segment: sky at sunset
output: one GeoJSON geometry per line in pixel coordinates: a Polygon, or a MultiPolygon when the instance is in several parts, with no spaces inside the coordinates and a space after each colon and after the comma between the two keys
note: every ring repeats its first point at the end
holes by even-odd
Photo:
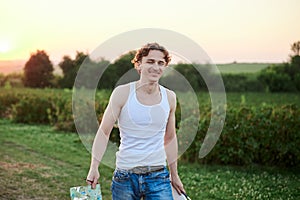
{"type": "Polygon", "coordinates": [[[116,35],[136,29],[151,28],[168,29],[184,35],[200,45],[215,63],[244,62],[280,62],[287,61],[291,52],[290,47],[293,42],[300,40],[300,27],[299,23],[300,17],[300,0],[198,0],[174,1],[153,0],[149,1],[137,0],[109,0],[105,1],[97,0],[25,0],[0,0],[0,61],[21,59],[26,61],[36,49],[45,50],[53,61],[60,61],[64,55],[74,56],[77,51],[91,52],[105,41],[116,35]]]}

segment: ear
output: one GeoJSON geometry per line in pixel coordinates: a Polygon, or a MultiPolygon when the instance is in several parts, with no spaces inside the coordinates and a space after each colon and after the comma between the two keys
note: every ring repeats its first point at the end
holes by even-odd
{"type": "Polygon", "coordinates": [[[141,61],[137,62],[137,68],[140,69],[141,69],[142,65],[141,67],[141,62],[139,62],[141,61]]]}
{"type": "Polygon", "coordinates": [[[140,67],[141,63],[141,61],[138,61],[136,64],[138,64],[136,65],[140,67]]]}
{"type": "Polygon", "coordinates": [[[141,62],[137,62],[135,67],[138,73],[140,74],[141,72],[141,62]]]}

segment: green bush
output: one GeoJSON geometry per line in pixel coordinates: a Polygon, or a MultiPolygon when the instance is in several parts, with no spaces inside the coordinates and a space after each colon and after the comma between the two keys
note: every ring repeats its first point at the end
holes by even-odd
{"type": "Polygon", "coordinates": [[[28,123],[49,123],[49,120],[47,111],[49,110],[53,110],[54,108],[52,102],[53,100],[49,97],[32,95],[28,96],[23,96],[17,103],[12,106],[12,118],[15,122],[28,123]]]}
{"type": "Polygon", "coordinates": [[[74,132],[76,131],[72,112],[72,102],[70,96],[71,98],[71,91],[67,90],[64,90],[66,94],[61,94],[56,97],[54,102],[52,103],[53,105],[53,109],[48,109],[47,111],[48,117],[50,124],[54,126],[57,130],[67,131],[70,132],[74,132]]]}
{"type": "Polygon", "coordinates": [[[300,137],[299,133],[300,127],[300,109],[295,105],[286,105],[284,106],[268,106],[248,107],[242,106],[238,108],[231,108],[227,109],[225,126],[217,143],[211,152],[204,158],[200,160],[198,158],[198,154],[204,138],[206,134],[209,123],[208,119],[211,117],[207,114],[199,123],[199,127],[197,135],[194,141],[182,158],[193,162],[208,163],[243,165],[254,163],[265,165],[273,165],[285,167],[298,166],[300,165],[300,137]]]}
{"type": "Polygon", "coordinates": [[[6,89],[2,89],[0,95],[0,117],[4,117],[9,118],[11,114],[12,106],[12,105],[16,104],[19,100],[19,99],[18,95],[10,90],[6,89]]]}
{"type": "Polygon", "coordinates": [[[300,72],[299,68],[292,60],[292,64],[288,63],[276,64],[270,66],[262,70],[259,75],[258,78],[261,82],[265,84],[270,92],[297,92],[297,81],[295,81],[295,78],[300,72]]]}
{"type": "Polygon", "coordinates": [[[295,75],[294,80],[294,84],[299,92],[300,90],[300,73],[299,73],[295,75]]]}
{"type": "Polygon", "coordinates": [[[266,86],[260,81],[257,79],[256,75],[250,74],[240,73],[242,74],[223,74],[222,76],[225,88],[227,92],[261,92],[265,91],[266,86]]]}

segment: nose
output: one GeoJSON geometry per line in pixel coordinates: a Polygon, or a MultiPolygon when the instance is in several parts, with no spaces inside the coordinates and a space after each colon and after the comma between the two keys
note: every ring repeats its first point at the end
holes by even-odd
{"type": "Polygon", "coordinates": [[[158,63],[154,63],[153,66],[152,66],[155,71],[159,71],[160,69],[160,67],[158,63]]]}
{"type": "Polygon", "coordinates": [[[159,65],[156,61],[153,65],[153,67],[158,69],[159,67],[159,65]]]}

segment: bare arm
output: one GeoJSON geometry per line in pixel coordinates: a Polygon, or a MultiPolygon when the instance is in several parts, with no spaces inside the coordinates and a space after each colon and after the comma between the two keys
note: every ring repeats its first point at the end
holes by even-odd
{"type": "Polygon", "coordinates": [[[113,91],[109,101],[109,103],[105,111],[101,122],[93,143],[90,169],[87,178],[87,183],[92,185],[93,189],[95,187],[97,183],[100,176],[98,169],[100,163],[105,152],[108,142],[110,134],[112,130],[114,124],[118,118],[122,107],[123,107],[124,103],[127,98],[126,95],[128,92],[126,86],[120,86],[122,87],[118,87],[113,91]]]}
{"type": "Polygon", "coordinates": [[[174,92],[168,91],[168,96],[170,107],[170,112],[165,135],[164,142],[167,159],[168,164],[170,172],[172,184],[179,194],[182,192],[185,192],[183,185],[178,175],[177,166],[178,142],[177,144],[177,140],[175,124],[176,122],[175,116],[176,106],[176,96],[174,92]]]}

